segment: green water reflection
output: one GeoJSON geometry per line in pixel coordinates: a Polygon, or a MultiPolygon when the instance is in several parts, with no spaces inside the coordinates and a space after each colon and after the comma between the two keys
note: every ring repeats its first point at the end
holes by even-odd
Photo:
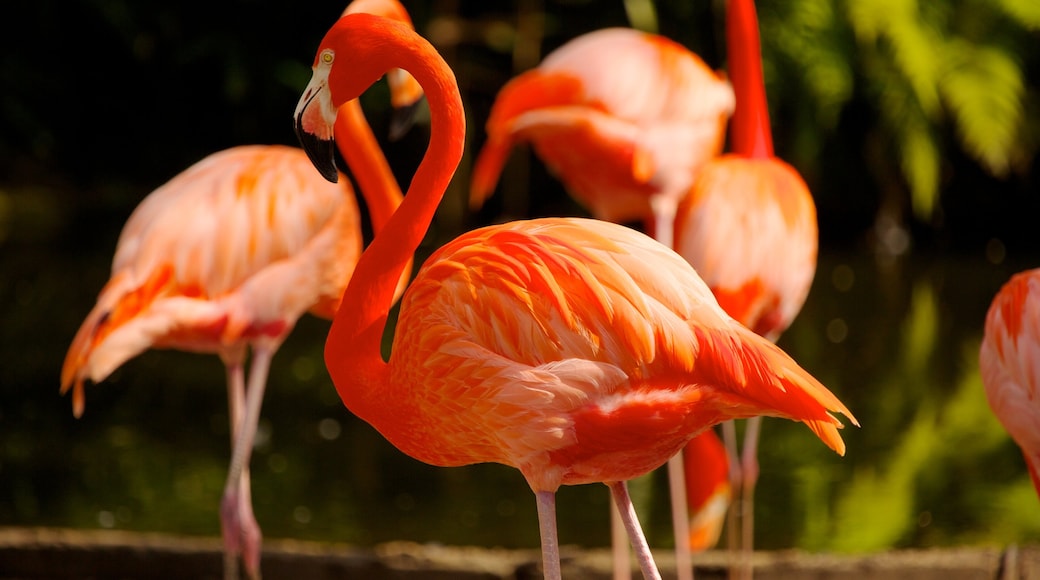
{"type": "MultiPolygon", "coordinates": [[[[782,339],[782,346],[840,396],[856,414],[864,427],[846,429],[847,457],[834,456],[802,426],[779,420],[765,421],[757,526],[759,547],[863,552],[887,548],[1040,541],[1040,509],[1017,449],[990,414],[980,384],[976,359],[982,321],[990,298],[1011,273],[1029,265],[1007,261],[996,265],[982,258],[877,260],[863,254],[824,253],[805,311],[782,339]]],[[[108,528],[218,535],[217,512],[229,449],[223,371],[216,357],[152,351],[132,361],[102,385],[89,389],[85,417],[72,419],[69,397],[58,397],[58,373],[65,348],[108,273],[104,267],[115,241],[104,237],[54,250],[31,244],[9,246],[0,259],[0,297],[2,353],[0,403],[0,525],[108,528]]],[[[305,318],[275,359],[252,469],[256,514],[267,536],[342,541],[365,545],[395,539],[513,547],[536,547],[537,528],[533,497],[517,471],[493,464],[451,469],[432,468],[403,456],[343,408],[324,371],[320,354],[327,322],[305,318]]],[[[602,485],[565,488],[558,498],[562,541],[587,546],[607,546],[607,490],[602,485]]],[[[663,472],[641,482],[642,514],[654,545],[671,545],[663,472]]]]}

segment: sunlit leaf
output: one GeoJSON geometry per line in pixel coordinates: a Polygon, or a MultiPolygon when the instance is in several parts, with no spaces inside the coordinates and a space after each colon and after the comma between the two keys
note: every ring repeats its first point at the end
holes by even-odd
{"type": "Polygon", "coordinates": [[[1036,30],[1040,29],[1040,4],[1034,0],[998,0],[997,5],[1007,14],[1011,16],[1020,23],[1031,30],[1036,30]]]}
{"type": "Polygon", "coordinates": [[[944,100],[948,104],[960,136],[966,148],[992,173],[999,176],[1006,174],[1022,113],[1021,99],[1024,90],[1021,70],[1009,54],[999,47],[973,45],[963,42],[951,43],[950,63],[940,85],[944,100]]]}
{"type": "Polygon", "coordinates": [[[938,185],[940,156],[934,140],[925,126],[909,124],[904,126],[901,135],[902,168],[910,185],[912,205],[915,214],[922,218],[927,218],[933,211],[938,193],[938,185]]]}

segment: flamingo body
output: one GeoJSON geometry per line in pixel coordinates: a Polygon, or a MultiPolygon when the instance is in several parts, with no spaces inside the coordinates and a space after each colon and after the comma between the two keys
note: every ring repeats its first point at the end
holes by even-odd
{"type": "Polygon", "coordinates": [[[556,490],[560,485],[632,479],[659,466],[702,429],[731,417],[771,414],[807,421],[834,450],[842,449],[835,422],[825,411],[845,409],[825,389],[776,349],[726,316],[693,270],[679,256],[642,234],[607,222],[574,218],[536,220],[486,228],[460,236],[430,257],[404,296],[389,368],[389,390],[379,395],[398,402],[392,407],[366,407],[349,377],[332,371],[346,406],[378,427],[391,442],[413,457],[440,466],[494,461],[521,468],[535,490],[556,490]]]}
{"type": "Polygon", "coordinates": [[[75,415],[83,413],[83,381],[100,382],[126,361],[149,348],[172,348],[196,352],[219,353],[236,349],[253,340],[281,341],[306,311],[331,318],[361,250],[359,211],[351,192],[314,176],[313,167],[301,149],[279,146],[241,146],[207,156],[153,192],[132,212],[118,240],[110,279],[74,339],[62,370],[62,389],[73,388],[75,415]]]}
{"type": "Polygon", "coordinates": [[[759,334],[775,341],[797,316],[808,294],[815,271],[818,247],[815,206],[805,182],[795,170],[778,158],[753,158],[729,154],[705,162],[690,193],[680,204],[675,227],[675,248],[699,273],[727,313],[759,334]]]}
{"type": "Polygon", "coordinates": [[[996,295],[987,314],[983,340],[980,351],[980,369],[987,399],[992,410],[1022,451],[1034,485],[1040,496],[1040,378],[1040,268],[1016,274],[996,295]]]}
{"type": "Polygon", "coordinates": [[[530,142],[542,160],[555,172],[579,202],[583,203],[597,218],[617,222],[648,220],[655,213],[655,202],[670,206],[669,214],[690,185],[697,166],[721,149],[726,120],[734,108],[732,88],[693,54],[680,45],[662,37],[628,29],[614,28],[595,31],[574,39],[547,56],[537,68],[517,76],[504,86],[496,99],[486,126],[488,138],[476,161],[471,182],[471,202],[478,205],[493,190],[511,147],[518,142],[530,142]]]}

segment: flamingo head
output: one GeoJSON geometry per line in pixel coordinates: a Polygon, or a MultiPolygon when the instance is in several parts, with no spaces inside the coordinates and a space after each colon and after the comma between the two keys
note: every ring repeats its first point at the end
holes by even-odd
{"type": "Polygon", "coordinates": [[[336,182],[334,126],[339,107],[348,101],[357,97],[390,69],[394,68],[395,51],[388,49],[393,43],[390,39],[397,39],[403,47],[415,34],[407,24],[376,15],[359,13],[342,16],[327,33],[319,46],[312,69],[312,77],[300,98],[294,116],[296,132],[302,146],[320,173],[329,181],[336,182]]]}
{"type": "Polygon", "coordinates": [[[334,183],[338,181],[338,173],[335,163],[335,142],[333,129],[337,115],[337,110],[333,103],[329,81],[329,77],[335,57],[335,51],[331,49],[323,49],[317,56],[312,69],[312,76],[299,101],[294,114],[294,122],[297,138],[310,159],[323,177],[334,183]]]}

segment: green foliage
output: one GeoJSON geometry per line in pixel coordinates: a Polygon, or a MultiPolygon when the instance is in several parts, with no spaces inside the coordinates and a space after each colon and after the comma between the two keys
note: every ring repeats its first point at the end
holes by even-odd
{"type": "Polygon", "coordinates": [[[973,1],[865,0],[842,2],[835,0],[801,0],[760,7],[763,52],[772,102],[809,101],[801,106],[811,112],[807,120],[817,130],[832,130],[840,113],[859,96],[865,97],[876,114],[878,128],[893,157],[882,160],[885,165],[898,165],[916,216],[923,219],[932,217],[948,167],[943,155],[951,145],[961,148],[994,177],[1004,178],[1019,160],[1030,159],[1035,136],[1028,135],[1025,102],[1029,94],[1024,78],[1025,59],[1037,48],[1036,37],[1029,32],[1040,28],[1040,3],[1030,0],[973,1]],[[956,142],[946,143],[951,132],[956,142]]]}

